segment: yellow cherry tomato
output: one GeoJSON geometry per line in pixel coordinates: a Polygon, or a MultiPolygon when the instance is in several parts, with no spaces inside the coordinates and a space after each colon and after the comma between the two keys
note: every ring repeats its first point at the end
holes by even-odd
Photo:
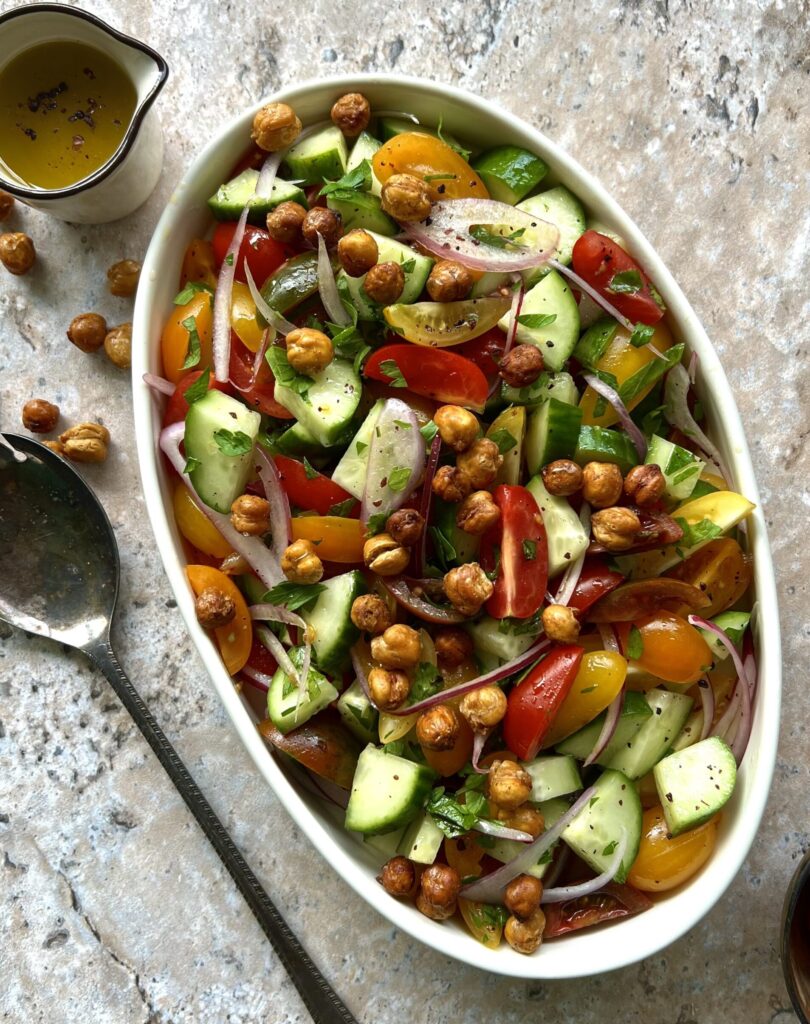
{"type": "Polygon", "coordinates": [[[185,539],[201,552],[216,558],[224,558],[232,554],[232,548],[194,501],[184,483],[177,483],[173,496],[173,507],[178,528],[185,539]]]}
{"type": "Polygon", "coordinates": [[[482,180],[463,157],[441,140],[425,133],[416,131],[398,134],[383,145],[372,157],[373,172],[382,185],[394,174],[408,173],[427,181],[432,200],[463,198],[489,198],[489,194],[482,180]]]}
{"type": "Polygon", "coordinates": [[[627,672],[627,661],[619,654],[603,650],[585,654],[570,690],[560,707],[543,744],[544,748],[553,746],[591,721],[613,701],[623,686],[627,672]]]}
{"type": "Polygon", "coordinates": [[[520,480],[520,476],[527,418],[525,406],[510,406],[498,415],[486,433],[489,438],[496,436],[496,443],[499,436],[498,431],[505,430],[517,442],[510,448],[503,452],[503,463],[494,482],[495,485],[500,484],[517,485],[520,480]]]}
{"type": "Polygon", "coordinates": [[[213,567],[202,565],[188,565],[186,569],[186,574],[195,596],[199,596],[207,587],[214,587],[224,593],[233,600],[237,611],[232,622],[214,631],[223,660],[229,673],[233,675],[244,667],[250,654],[253,633],[251,619],[245,599],[230,577],[213,567]]]}
{"type": "Polygon", "coordinates": [[[344,563],[360,563],[363,559],[364,529],[359,520],[335,516],[306,516],[292,518],[292,540],[304,539],[312,541],[316,546],[318,556],[323,560],[344,563]]]}
{"type": "Polygon", "coordinates": [[[263,332],[256,319],[256,305],[251,295],[247,284],[234,280],[232,288],[231,315],[231,327],[246,347],[252,352],[257,352],[261,344],[263,332]]]}
{"type": "MultiPolygon", "coordinates": [[[[619,386],[641,369],[658,358],[647,346],[635,347],[630,344],[630,332],[618,326],[605,352],[596,364],[596,369],[614,374],[619,386]]],[[[612,406],[606,403],[606,407],[599,417],[593,413],[598,397],[591,387],[586,387],[579,404],[583,412],[583,424],[607,427],[617,423],[619,418],[612,406]]],[[[659,322],[654,328],[651,342],[659,352],[664,352],[672,347],[673,341],[670,331],[663,322],[659,322]]],[[[627,408],[632,410],[648,395],[654,385],[652,384],[626,403],[627,408]]]]}
{"type": "Polygon", "coordinates": [[[710,605],[699,612],[704,618],[711,618],[735,604],[747,590],[752,578],[751,560],[745,554],[735,539],[726,537],[711,541],[676,567],[668,571],[667,575],[690,584],[701,590],[710,600],[710,605]]]}
{"type": "Polygon", "coordinates": [[[182,323],[190,318],[194,320],[200,343],[200,357],[194,366],[187,369],[202,369],[212,365],[212,342],[213,296],[207,292],[197,292],[188,303],[178,307],[174,307],[166,322],[161,338],[161,347],[164,376],[172,383],[177,383],[188,370],[183,367],[190,350],[191,331],[182,323]]]}
{"type": "Polygon", "coordinates": [[[641,654],[634,661],[642,670],[668,682],[679,684],[694,683],[706,673],[714,661],[711,652],[701,633],[680,616],[669,612],[660,612],[637,619],[635,623],[619,623],[616,627],[625,651],[633,624],[641,636],[641,654]]]}
{"type": "Polygon", "coordinates": [[[205,284],[212,288],[216,287],[217,278],[213,247],[209,241],[201,239],[193,239],[189,244],[185,252],[182,265],[180,283],[181,288],[190,282],[197,282],[205,284]]]}
{"type": "Polygon", "coordinates": [[[474,938],[487,948],[496,949],[500,946],[503,930],[503,925],[498,908],[489,904],[472,901],[462,898],[458,898],[458,908],[465,923],[474,938]]]}
{"type": "Polygon", "coordinates": [[[409,304],[400,303],[384,307],[383,314],[388,325],[401,336],[414,344],[438,348],[450,347],[476,338],[493,328],[510,308],[511,300],[507,298],[478,298],[447,302],[434,302],[428,301],[409,304]]]}
{"type": "Polygon", "coordinates": [[[714,848],[719,820],[719,814],[694,829],[675,837],[670,837],[661,806],[657,805],[646,810],[643,815],[642,836],[638,854],[628,877],[629,884],[642,891],[659,892],[671,890],[693,876],[709,858],[714,848]]]}

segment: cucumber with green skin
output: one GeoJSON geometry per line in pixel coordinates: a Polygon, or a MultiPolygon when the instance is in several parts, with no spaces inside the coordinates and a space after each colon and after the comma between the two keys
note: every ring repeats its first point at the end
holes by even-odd
{"type": "Polygon", "coordinates": [[[341,695],[337,704],[337,709],[346,726],[357,738],[366,743],[373,742],[377,739],[378,733],[377,725],[378,719],[378,713],[358,681],[356,679],[341,695]]]}
{"type": "Polygon", "coordinates": [[[445,837],[443,832],[435,823],[431,815],[425,811],[414,819],[406,829],[398,847],[398,852],[413,862],[419,864],[428,865],[433,863],[442,846],[445,837]]]}
{"type": "Polygon", "coordinates": [[[289,427],[276,439],[275,444],[280,453],[290,456],[311,456],[322,452],[322,447],[315,437],[300,423],[296,421],[289,427]]]}
{"type": "Polygon", "coordinates": [[[292,413],[311,436],[324,447],[336,446],[344,441],[362,396],[362,384],[350,361],[338,358],[333,359],[322,371],[312,375],[310,384],[300,391],[281,383],[277,350],[271,346],[266,356],[276,378],[275,399],[292,413]]]}
{"type": "Polygon", "coordinates": [[[494,619],[486,614],[477,619],[466,623],[465,627],[472,639],[477,653],[482,653],[494,656],[501,662],[511,661],[524,653],[537,639],[536,631],[516,632],[510,621],[494,619]]]}
{"type": "MultiPolygon", "coordinates": [[[[415,302],[421,294],[434,262],[432,258],[424,256],[406,245],[373,231],[368,231],[378,246],[378,263],[393,262],[400,264],[403,268],[405,281],[402,293],[397,301],[405,304],[415,302]]],[[[365,275],[355,278],[346,274],[342,268],[337,275],[338,290],[356,309],[360,320],[373,321],[382,319],[382,308],[370,300],[363,287],[365,275]]]]}
{"type": "MultiPolygon", "coordinates": [[[[563,186],[558,186],[517,203],[517,208],[552,224],[558,228],[559,236],[555,257],[561,263],[568,265],[571,261],[574,244],[586,229],[585,211],[579,199],[563,186]]],[[[548,272],[545,268],[539,267],[523,272],[524,281],[528,284],[532,284],[548,272]]]]}
{"type": "MultiPolygon", "coordinates": [[[[727,611],[717,615],[711,620],[714,625],[723,630],[734,645],[738,647],[751,620],[751,613],[740,611],[727,611]]],[[[699,629],[700,633],[706,641],[711,651],[714,663],[729,657],[729,651],[716,634],[709,630],[699,629]]]]}
{"type": "Polygon", "coordinates": [[[242,494],[253,469],[253,449],[261,424],[261,414],[247,408],[244,404],[218,390],[212,389],[191,405],[186,416],[184,442],[186,459],[189,466],[189,477],[199,498],[210,507],[224,514],[230,513],[232,503],[242,494]],[[245,435],[250,445],[242,455],[228,455],[217,442],[217,437],[226,438],[228,433],[245,435]]]}
{"type": "Polygon", "coordinates": [[[551,579],[568,567],[587,550],[590,540],[588,533],[583,527],[578,515],[566,499],[552,495],[547,490],[540,475],[536,475],[531,478],[526,487],[535,499],[542,515],[546,532],[548,551],[548,574],[551,579]]]}
{"type": "MultiPolygon", "coordinates": [[[[357,138],[348,157],[346,169],[348,173],[360,165],[364,160],[368,160],[370,165],[375,154],[382,144],[368,132],[363,131],[357,138]]],[[[371,181],[368,191],[375,196],[379,196],[381,192],[381,184],[371,168],[371,181]]]]}
{"type": "Polygon", "coordinates": [[[673,837],[698,827],[716,814],[730,798],[736,782],[737,767],[734,755],[726,742],[718,737],[709,737],[683,750],[669,755],[659,762],[653,770],[656,787],[669,831],[673,837]]]}
{"type": "Polygon", "coordinates": [[[632,442],[627,435],[614,430],[597,426],[583,425],[580,430],[575,450],[573,454],[573,460],[582,466],[592,461],[617,464],[624,476],[632,467],[638,464],[638,455],[632,442]]]}
{"type": "Polygon", "coordinates": [[[504,145],[489,150],[479,156],[472,165],[486,186],[492,199],[511,205],[515,205],[537,186],[548,172],[548,167],[543,160],[527,150],[511,145],[504,145]]]}
{"type": "MultiPolygon", "coordinates": [[[[608,765],[616,754],[625,749],[653,713],[652,709],[643,694],[633,691],[627,691],[620,716],[612,738],[603,752],[595,762],[603,766],[608,765]]],[[[585,760],[592,751],[601,732],[607,714],[603,712],[591,722],[556,744],[557,753],[570,755],[579,760],[585,760]]]]}
{"type": "Polygon", "coordinates": [[[521,765],[532,778],[532,790],[530,800],[537,803],[570,794],[582,789],[582,782],[576,761],[571,755],[545,755],[521,765]]]}
{"type": "MultiPolygon", "coordinates": [[[[488,846],[486,851],[488,855],[503,863],[507,863],[512,860],[525,850],[526,844],[517,840],[501,839],[488,846]]],[[[538,804],[538,810],[542,813],[545,829],[551,828],[568,809],[569,805],[565,799],[559,798],[554,798],[538,804]]],[[[543,854],[538,863],[528,868],[526,873],[542,879],[553,859],[553,853],[559,843],[554,843],[552,847],[543,854]]]]}
{"type": "MultiPolygon", "coordinates": [[[[558,272],[550,271],[525,294],[515,338],[517,344],[533,344],[541,351],[546,368],[553,371],[561,371],[576,347],[580,328],[578,307],[568,284],[558,272]],[[552,322],[543,327],[532,327],[522,319],[531,315],[555,317],[552,322]]],[[[510,314],[506,313],[498,325],[505,331],[509,330],[510,314]]]]}
{"type": "MultiPolygon", "coordinates": [[[[286,734],[307,721],[338,698],[338,692],[329,679],[314,667],[310,667],[303,696],[299,694],[298,682],[287,675],[282,668],[278,668],[271,681],[268,691],[267,700],[268,714],[273,723],[280,732],[286,734]]],[[[303,648],[292,648],[289,653],[292,663],[299,671],[303,664],[303,648]]]]}
{"type": "Polygon", "coordinates": [[[239,175],[222,185],[208,201],[208,205],[215,219],[222,221],[238,220],[244,209],[245,205],[249,205],[248,223],[265,226],[267,214],[282,202],[293,201],[307,208],[306,195],[299,186],[276,177],[269,197],[261,197],[254,195],[259,176],[259,170],[247,169],[239,175]]]}
{"type": "Polygon", "coordinates": [[[515,387],[508,385],[505,381],[501,381],[501,400],[506,404],[513,404],[529,406],[539,406],[551,398],[570,405],[578,405],[580,397],[572,376],[566,372],[552,373],[544,372],[532,383],[523,387],[515,387]]]}
{"type": "Polygon", "coordinates": [[[673,501],[682,502],[690,498],[705,466],[705,462],[699,459],[691,452],[653,433],[650,439],[645,464],[659,466],[665,479],[665,494],[673,501]]]}
{"type": "Polygon", "coordinates": [[[367,587],[363,576],[358,570],[353,570],[328,579],[322,583],[323,588],[312,607],[301,611],[301,615],[314,633],[313,652],[316,663],[323,671],[333,674],[341,673],[348,664],[350,647],[359,639],[360,632],[351,620],[351,608],[355,599],[366,591],[367,587]]]}
{"type": "Polygon", "coordinates": [[[327,207],[337,213],[341,218],[344,234],[356,228],[386,236],[393,236],[400,230],[397,224],[383,212],[380,199],[376,196],[367,192],[343,190],[327,195],[327,207]]]}
{"type": "Polygon", "coordinates": [[[360,501],[363,496],[374,429],[384,404],[384,399],[378,399],[367,414],[359,429],[349,443],[345,452],[332,473],[332,480],[360,501]]]}
{"type": "Polygon", "coordinates": [[[320,184],[324,181],[335,181],[341,178],[346,172],[348,156],[346,141],[340,130],[334,126],[330,126],[294,144],[288,150],[284,161],[291,173],[291,177],[305,184],[320,184]]]}
{"type": "Polygon", "coordinates": [[[389,753],[369,743],[360,755],[355,773],[345,817],[345,828],[368,835],[379,835],[395,831],[410,823],[422,809],[429,794],[434,780],[434,773],[426,766],[389,753]]]}
{"type": "Polygon", "coordinates": [[[693,699],[685,695],[657,688],[646,692],[645,697],[653,713],[644,723],[639,731],[607,761],[608,767],[619,771],[632,779],[639,779],[648,773],[667,753],[682,731],[693,705],[693,699]]]}
{"type": "Polygon", "coordinates": [[[550,398],[531,413],[524,443],[528,472],[535,475],[543,466],[558,459],[569,459],[573,457],[579,441],[583,413],[580,407],[561,402],[554,398],[550,398]]]}
{"type": "Polygon", "coordinates": [[[562,838],[570,848],[598,873],[604,872],[612,862],[617,846],[624,836],[625,850],[613,881],[620,884],[625,881],[639,850],[642,827],[642,808],[635,784],[619,771],[607,770],[595,781],[595,794],[563,832],[562,838]]]}

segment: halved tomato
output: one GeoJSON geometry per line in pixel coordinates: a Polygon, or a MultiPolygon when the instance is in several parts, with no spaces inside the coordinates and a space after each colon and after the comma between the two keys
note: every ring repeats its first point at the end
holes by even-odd
{"type": "Polygon", "coordinates": [[[405,388],[415,393],[444,403],[461,405],[481,412],[486,403],[489,386],[486,378],[480,369],[470,360],[446,350],[426,348],[403,343],[383,346],[370,355],[365,364],[363,372],[366,377],[405,388]]]}

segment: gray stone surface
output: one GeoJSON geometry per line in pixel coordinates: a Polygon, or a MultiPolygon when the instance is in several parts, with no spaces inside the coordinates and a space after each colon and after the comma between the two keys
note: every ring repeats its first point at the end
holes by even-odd
{"type": "MultiPolygon", "coordinates": [[[[122,661],[293,926],[363,1024],[384,1020],[601,1022],[606,1019],[653,1024],[786,1024],[792,1017],[778,963],[779,919],[784,886],[810,840],[808,817],[808,486],[808,173],[810,39],[807,2],[677,0],[574,3],[485,0],[380,5],[350,1],[141,3],[93,2],[96,13],[151,43],[168,57],[173,73],[159,104],[167,139],[167,163],[157,192],[143,209],[121,223],[84,229],[19,210],[11,223],[34,236],[40,259],[24,280],[0,275],[0,428],[18,428],[21,403],[36,393],[59,403],[65,422],[101,418],[114,435],[110,461],[85,473],[107,504],[121,548],[124,576],[116,640],[122,661]],[[747,427],[773,542],[784,630],[786,714],[774,786],[762,829],[740,876],[701,926],[665,952],[617,973],[576,983],[522,983],[491,977],[443,958],[398,933],[334,875],[262,784],[226,720],[172,601],[145,517],[134,452],[128,378],[100,356],[84,356],[65,342],[64,329],[75,312],[97,308],[114,323],[130,318],[130,303],[106,294],[103,270],[117,258],[142,255],[157,217],[182,169],[220,124],[268,91],[302,77],[389,68],[458,83],[515,110],[565,146],[611,189],[671,266],[719,349],[747,427]]],[[[306,1012],[223,870],[106,684],[81,658],[3,628],[0,648],[0,1019],[18,1024],[193,1024],[305,1021],[306,1012]]]]}

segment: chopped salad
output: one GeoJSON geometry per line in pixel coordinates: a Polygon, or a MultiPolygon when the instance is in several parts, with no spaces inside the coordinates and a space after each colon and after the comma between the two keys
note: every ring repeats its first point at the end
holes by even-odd
{"type": "Polygon", "coordinates": [[[344,814],[345,826],[378,862],[382,888],[437,922],[457,917],[482,944],[532,954],[547,939],[646,910],[656,897],[690,879],[708,859],[749,738],[756,683],[750,620],[751,561],[745,546],[745,521],[754,506],[733,488],[693,387],[700,368],[681,342],[653,281],[611,227],[599,224],[538,155],[510,143],[482,150],[404,112],[374,111],[363,94],[338,97],[329,119],[305,128],[287,103],[270,103],[255,115],[251,146],[209,202],[214,222],[210,235],[190,241],[180,269],[180,288],[161,338],[163,376],[146,379],[166,400],[160,444],[174,472],[173,502],[199,621],[213,636],[236,685],[258,714],[260,732],[279,757],[344,814]]]}

